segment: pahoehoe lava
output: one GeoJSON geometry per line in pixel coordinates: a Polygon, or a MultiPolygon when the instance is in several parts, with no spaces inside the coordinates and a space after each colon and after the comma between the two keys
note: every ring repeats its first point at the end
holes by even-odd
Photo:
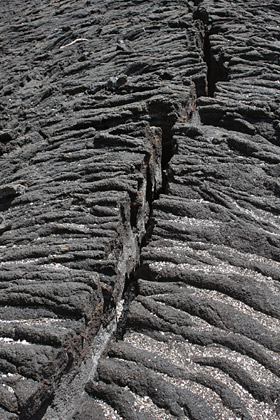
{"type": "Polygon", "coordinates": [[[0,1],[1,22],[0,143],[0,419],[6,420],[213,420],[278,420],[280,413],[280,286],[280,154],[280,86],[280,8],[278,0],[259,1],[255,0],[127,0],[63,0],[0,1]]]}

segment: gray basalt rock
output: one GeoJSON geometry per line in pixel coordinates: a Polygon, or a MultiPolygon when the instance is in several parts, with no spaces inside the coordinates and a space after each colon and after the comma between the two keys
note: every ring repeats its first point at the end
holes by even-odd
{"type": "Polygon", "coordinates": [[[0,418],[20,420],[145,419],[214,419],[277,420],[280,388],[279,341],[279,282],[280,276],[279,185],[279,35],[280,9],[275,0],[262,4],[256,1],[110,1],[13,1],[1,3],[1,36],[0,213],[0,418]]]}

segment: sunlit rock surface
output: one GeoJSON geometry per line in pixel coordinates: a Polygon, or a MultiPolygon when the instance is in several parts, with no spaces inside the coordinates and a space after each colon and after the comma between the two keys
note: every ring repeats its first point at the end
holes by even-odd
{"type": "Polygon", "coordinates": [[[279,190],[280,159],[279,148],[280,7],[277,1],[179,1],[37,1],[1,0],[0,5],[1,16],[0,229],[0,355],[0,418],[24,420],[157,419],[224,420],[277,420],[280,412],[279,350],[280,280],[279,190]]]}

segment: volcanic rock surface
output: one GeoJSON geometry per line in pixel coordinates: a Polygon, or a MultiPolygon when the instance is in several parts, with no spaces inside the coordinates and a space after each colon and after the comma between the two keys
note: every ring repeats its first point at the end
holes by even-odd
{"type": "Polygon", "coordinates": [[[264,4],[254,0],[189,1],[155,0],[107,1],[1,0],[0,4],[1,18],[0,189],[0,375],[0,419],[31,420],[120,420],[184,419],[189,420],[277,420],[280,413],[280,233],[280,156],[279,152],[280,130],[280,8],[278,0],[269,0],[264,4]]]}

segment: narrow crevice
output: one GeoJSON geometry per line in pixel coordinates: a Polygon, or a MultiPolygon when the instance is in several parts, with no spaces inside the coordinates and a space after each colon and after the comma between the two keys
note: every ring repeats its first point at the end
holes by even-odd
{"type": "MultiPolygon", "coordinates": [[[[157,184],[156,177],[151,157],[152,153],[156,153],[156,148],[148,155],[145,163],[146,167],[145,180],[139,179],[137,188],[138,194],[130,195],[130,208],[121,207],[121,222],[125,231],[129,233],[123,251],[123,260],[118,268],[122,276],[122,283],[114,297],[110,290],[103,286],[102,288],[104,300],[104,318],[102,329],[108,330],[107,339],[102,342],[98,351],[96,349],[95,338],[91,347],[95,362],[90,368],[90,374],[83,373],[86,377],[86,381],[95,377],[98,362],[107,351],[111,340],[122,341],[129,327],[128,317],[131,305],[140,292],[138,282],[143,272],[143,261],[141,257],[143,248],[147,246],[151,239],[155,223],[153,210],[154,204],[161,194],[167,194],[170,175],[169,165],[172,158],[177,152],[177,144],[173,133],[174,127],[180,118],[181,106],[166,99],[157,98],[148,103],[148,114],[145,119],[149,121],[151,130],[156,127],[161,133],[161,164],[159,159],[153,163],[158,169],[159,174],[161,170],[161,181],[157,184]],[[145,199],[142,201],[140,192],[145,195],[145,199]]],[[[211,59],[209,42],[202,37],[202,50],[204,45],[205,49],[204,53],[207,58],[208,74],[211,79],[211,59]]],[[[194,97],[200,96],[198,89],[202,85],[198,83],[194,97]]],[[[116,125],[119,121],[110,121],[110,127],[116,125]]],[[[186,109],[189,117],[191,114],[190,109],[186,109]]],[[[184,122],[187,116],[183,115],[184,122]]],[[[215,82],[212,81],[214,90],[215,82]]],[[[203,88],[200,93],[203,94],[203,88]]]]}
{"type": "Polygon", "coordinates": [[[213,97],[217,80],[215,80],[216,78],[214,74],[213,75],[213,70],[211,54],[211,50],[209,37],[209,33],[207,32],[205,33],[204,42],[204,59],[207,65],[207,92],[208,96],[213,97]]]}
{"type": "MultiPolygon", "coordinates": [[[[149,242],[150,237],[151,237],[154,225],[153,212],[153,202],[158,199],[160,195],[167,192],[168,176],[168,171],[169,163],[176,152],[177,148],[177,145],[173,136],[173,128],[176,122],[177,121],[168,122],[168,120],[163,117],[162,121],[153,121],[153,124],[161,128],[162,134],[162,149],[161,168],[162,184],[160,188],[156,191],[150,194],[147,189],[147,195],[146,195],[150,210],[148,220],[145,226],[145,233],[142,239],[140,247],[140,257],[142,248],[146,246],[149,242]]],[[[148,181],[147,186],[148,187],[151,182],[148,181]]]]}
{"type": "MultiPolygon", "coordinates": [[[[149,213],[145,227],[145,232],[139,245],[139,260],[131,273],[127,276],[121,301],[122,311],[117,322],[116,340],[122,340],[127,328],[127,317],[130,305],[137,296],[139,292],[138,287],[138,281],[141,275],[141,269],[143,262],[141,258],[142,249],[148,245],[151,238],[155,223],[153,215],[153,202],[158,199],[160,195],[168,193],[168,184],[171,176],[169,168],[169,164],[172,158],[177,151],[177,144],[173,134],[173,130],[178,118],[174,116],[174,110],[170,104],[166,103],[161,103],[160,101],[149,105],[150,126],[160,127],[162,136],[161,146],[162,150],[161,166],[162,186],[154,192],[149,167],[147,173],[146,200],[149,206],[149,213]]],[[[222,64],[216,62],[215,58],[211,49],[209,37],[211,33],[207,30],[208,22],[204,15],[202,19],[199,13],[195,19],[200,20],[201,24],[202,43],[201,48],[203,49],[204,59],[207,65],[208,95],[213,97],[217,81],[227,80],[227,75],[222,64]]],[[[137,226],[137,214],[132,207],[132,213],[133,225],[137,226]]],[[[196,96],[200,96],[199,85],[196,88],[196,96]]],[[[194,109],[190,116],[194,113],[194,109]]],[[[205,89],[203,89],[204,93],[205,96],[205,89]]]]}
{"type": "MultiPolygon", "coordinates": [[[[226,69],[225,60],[221,51],[214,52],[211,43],[211,35],[214,35],[216,33],[215,29],[211,24],[207,11],[203,7],[199,7],[194,10],[193,16],[194,20],[199,22],[199,30],[202,38],[203,58],[206,64],[207,68],[207,80],[206,95],[213,98],[216,89],[216,85],[218,82],[227,81],[229,80],[229,73],[227,67],[226,69]]],[[[195,5],[200,5],[197,1],[195,5]]]]}
{"type": "MultiPolygon", "coordinates": [[[[140,203],[138,202],[137,195],[134,195],[129,198],[131,198],[130,211],[130,224],[132,228],[132,229],[137,228],[137,222],[139,213],[140,203]]],[[[141,191],[143,187],[143,181],[144,180],[140,179],[136,182],[138,182],[137,191],[141,191]]]]}
{"type": "Polygon", "coordinates": [[[167,192],[168,180],[168,169],[170,161],[176,152],[177,148],[176,142],[173,136],[173,128],[177,120],[172,119],[172,121],[165,116],[162,116],[162,119],[152,119],[152,125],[160,128],[162,133],[162,157],[161,161],[162,183],[162,187],[153,192],[152,185],[151,176],[149,168],[147,170],[147,176],[146,197],[149,207],[149,212],[148,219],[145,225],[145,232],[139,245],[139,252],[140,258],[134,269],[126,279],[121,302],[121,314],[117,315],[116,341],[122,340],[127,328],[127,317],[130,305],[139,293],[138,287],[139,269],[142,265],[141,256],[141,252],[143,247],[147,246],[151,238],[154,226],[153,209],[153,202],[158,199],[160,195],[167,192]]]}
{"type": "Polygon", "coordinates": [[[30,415],[28,411],[28,406],[27,408],[27,412],[22,414],[19,418],[19,420],[39,420],[43,419],[48,407],[52,404],[54,397],[53,393],[50,397],[45,400],[36,412],[37,413],[33,414],[30,418],[30,415]]]}
{"type": "Polygon", "coordinates": [[[207,67],[207,73],[208,95],[210,97],[214,97],[217,82],[224,81],[228,81],[228,72],[224,64],[223,59],[220,55],[215,56],[211,47],[210,37],[212,32],[207,29],[206,28],[204,38],[204,59],[206,63],[207,67]],[[218,56],[218,61],[217,59],[218,56]]]}
{"type": "Polygon", "coordinates": [[[120,305],[120,309],[121,313],[119,314],[117,312],[117,322],[116,337],[116,341],[122,340],[126,330],[127,318],[128,311],[131,303],[135,298],[138,294],[138,290],[137,275],[136,275],[138,267],[127,277],[124,288],[123,298],[119,305],[120,305]],[[119,315],[119,319],[118,318],[119,315]]]}
{"type": "Polygon", "coordinates": [[[162,143],[162,165],[163,179],[165,171],[168,167],[169,163],[176,151],[176,143],[172,134],[173,124],[172,125],[167,127],[165,131],[165,129],[163,129],[162,143]]]}

